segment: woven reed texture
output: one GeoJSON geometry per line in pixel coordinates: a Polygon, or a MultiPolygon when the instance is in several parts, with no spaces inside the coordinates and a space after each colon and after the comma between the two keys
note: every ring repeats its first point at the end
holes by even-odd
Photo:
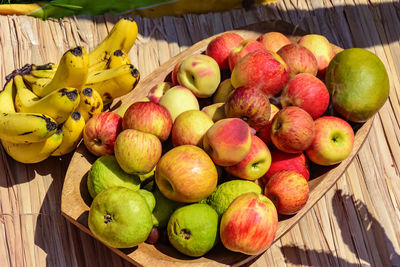
{"type": "MultiPolygon", "coordinates": [[[[261,21],[281,19],[296,25],[309,32],[324,35],[333,43],[344,48],[363,47],[377,54],[384,63],[390,76],[391,90],[389,100],[376,116],[368,138],[351,165],[331,190],[285,235],[261,256],[247,265],[258,266],[400,266],[400,95],[400,5],[398,1],[332,0],[319,0],[278,1],[276,6],[256,7],[249,10],[240,9],[227,12],[152,19],[135,16],[139,29],[138,39],[130,54],[132,61],[140,70],[143,77],[148,75],[159,65],[197,41],[214,34],[261,21]]],[[[60,215],[60,202],[63,179],[71,157],[51,158],[42,163],[30,165],[18,163],[9,158],[1,147],[0,158],[0,266],[131,266],[98,242],[68,222],[60,215]]],[[[45,22],[29,17],[0,16],[0,78],[27,63],[38,63],[57,62],[65,50],[80,44],[90,50],[103,39],[119,16],[107,15],[98,17],[83,16],[45,22]]],[[[0,86],[6,81],[1,78],[0,86]]]]}

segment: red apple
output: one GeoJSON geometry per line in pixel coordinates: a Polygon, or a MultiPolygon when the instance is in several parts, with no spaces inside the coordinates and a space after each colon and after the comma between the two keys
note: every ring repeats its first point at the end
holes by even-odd
{"type": "Polygon", "coordinates": [[[263,127],[267,124],[270,117],[270,104],[268,96],[263,92],[256,87],[243,86],[235,89],[230,95],[225,105],[225,113],[227,117],[234,118],[240,118],[249,124],[249,126],[257,131],[263,127]]]}
{"type": "Polygon", "coordinates": [[[290,71],[290,77],[292,77],[299,73],[309,73],[316,76],[318,71],[318,64],[316,59],[314,55],[311,51],[304,47],[298,44],[290,44],[281,48],[277,53],[284,60],[288,66],[290,71]]]}
{"type": "Polygon", "coordinates": [[[291,42],[284,34],[277,32],[269,32],[260,36],[257,40],[258,41],[263,44],[264,47],[268,50],[276,53],[280,48],[286,45],[291,44],[291,42]]]}
{"type": "Polygon", "coordinates": [[[231,74],[231,82],[234,88],[245,86],[257,87],[270,97],[280,92],[289,79],[289,69],[287,65],[280,56],[275,53],[265,50],[258,50],[248,54],[237,63],[231,74]]]}
{"type": "Polygon", "coordinates": [[[114,149],[115,157],[120,167],[128,174],[146,174],[152,171],[156,165],[161,156],[162,150],[162,146],[160,140],[154,135],[136,130],[132,129],[126,129],[121,132],[116,139],[114,149]]]}
{"type": "Polygon", "coordinates": [[[175,66],[171,74],[172,85],[174,86],[179,85],[179,84],[178,80],[177,75],[179,68],[182,63],[183,60],[180,60],[175,66]]]}
{"type": "Polygon", "coordinates": [[[315,136],[311,145],[306,151],[306,153],[310,160],[319,165],[333,165],[339,163],[343,160],[346,159],[351,152],[354,144],[354,132],[350,124],[341,118],[330,116],[319,117],[315,122],[315,136]]]}
{"type": "Polygon", "coordinates": [[[104,112],[95,115],[88,120],[84,128],[83,135],[83,140],[86,147],[92,154],[99,157],[105,155],[110,155],[114,153],[114,144],[118,134],[122,131],[122,120],[121,116],[115,113],[111,112],[104,112]]]}
{"type": "Polygon", "coordinates": [[[301,108],[308,112],[314,120],[318,118],[325,112],[328,107],[330,98],[328,89],[322,81],[316,77],[310,74],[306,73],[302,73],[297,75],[290,79],[288,83],[283,90],[281,96],[281,103],[283,107],[290,106],[296,106],[301,108]]]}
{"type": "Polygon", "coordinates": [[[221,70],[228,68],[228,58],[231,50],[238,46],[243,40],[241,36],[235,33],[226,33],[219,36],[210,42],[206,50],[206,54],[214,59],[218,64],[221,70]]]}
{"type": "Polygon", "coordinates": [[[264,194],[274,203],[279,214],[287,215],[291,215],[297,213],[300,209],[304,207],[307,202],[309,195],[309,187],[306,179],[299,173],[295,171],[291,170],[284,170],[278,172],[271,177],[266,185],[264,194]]]}
{"type": "Polygon", "coordinates": [[[284,152],[291,153],[299,153],[307,149],[311,144],[313,140],[315,133],[315,129],[314,122],[312,118],[307,112],[302,109],[298,107],[293,106],[291,107],[286,107],[280,110],[275,116],[272,122],[271,129],[271,138],[274,145],[280,150],[284,152]]]}
{"type": "Polygon", "coordinates": [[[124,115],[123,120],[123,129],[133,129],[152,134],[158,137],[160,140],[162,142],[166,140],[170,134],[172,126],[172,119],[170,114],[168,110],[163,106],[159,104],[152,102],[136,102],[131,105],[127,110],[124,115]]]}
{"type": "Polygon", "coordinates": [[[235,165],[231,166],[225,167],[225,169],[228,173],[240,178],[248,180],[255,180],[262,177],[266,173],[270,167],[271,163],[271,155],[269,150],[267,146],[261,139],[256,136],[252,136],[252,141],[250,150],[246,157],[242,161],[235,165]]]}
{"type": "Polygon", "coordinates": [[[279,111],[279,108],[272,104],[271,105],[271,114],[267,124],[263,127],[257,132],[257,136],[268,146],[272,144],[271,137],[271,124],[274,117],[279,111]]]}
{"type": "Polygon", "coordinates": [[[278,222],[278,218],[276,209],[271,201],[266,197],[264,195],[252,192],[248,192],[241,195],[234,199],[222,216],[220,224],[220,237],[223,244],[226,248],[232,251],[239,252],[250,255],[254,255],[259,254],[268,248],[272,243],[276,234],[278,222]]]}
{"type": "Polygon", "coordinates": [[[221,166],[231,166],[236,164],[243,160],[250,151],[251,143],[251,134],[249,126],[241,119],[233,118],[218,120],[207,132],[203,140],[203,148],[211,157],[215,163],[221,166]]]}
{"type": "Polygon", "coordinates": [[[182,113],[176,118],[173,125],[171,134],[172,140],[174,146],[187,145],[193,145],[201,147],[203,146],[203,138],[205,134],[208,130],[214,123],[210,117],[202,111],[196,110],[190,110],[182,113]]]}
{"type": "Polygon", "coordinates": [[[228,60],[229,62],[229,67],[231,71],[232,71],[239,60],[241,59],[246,55],[251,52],[259,50],[265,50],[264,46],[259,42],[255,40],[244,40],[236,47],[230,52],[228,60]]]}
{"type": "Polygon", "coordinates": [[[271,156],[272,160],[271,165],[267,173],[263,176],[263,180],[265,185],[271,177],[276,173],[283,170],[293,170],[303,175],[306,180],[309,180],[310,175],[308,167],[309,167],[308,161],[304,154],[305,153],[292,154],[294,153],[286,153],[276,149],[271,150],[271,156]]]}
{"type": "Polygon", "coordinates": [[[147,96],[150,101],[158,104],[161,98],[167,90],[171,88],[171,84],[167,82],[162,82],[158,84],[150,89],[148,96],[147,96]]]}
{"type": "Polygon", "coordinates": [[[330,43],[327,38],[321,35],[315,34],[309,34],[304,36],[299,39],[298,44],[305,47],[313,53],[317,61],[318,65],[318,75],[324,75],[329,64],[335,54],[333,49],[330,43]]]}
{"type": "Polygon", "coordinates": [[[169,199],[175,201],[188,203],[197,202],[209,196],[216,188],[218,177],[216,168],[210,157],[199,147],[190,145],[184,145],[173,148],[161,157],[156,167],[155,180],[158,187],[164,196],[169,199]]]}

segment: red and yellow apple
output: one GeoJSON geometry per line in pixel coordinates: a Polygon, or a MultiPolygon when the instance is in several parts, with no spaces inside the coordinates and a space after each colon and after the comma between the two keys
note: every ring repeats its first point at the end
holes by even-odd
{"type": "Polygon", "coordinates": [[[298,44],[290,44],[281,48],[277,53],[284,60],[288,66],[290,71],[290,77],[292,77],[299,73],[309,73],[316,76],[318,71],[318,64],[316,59],[313,53],[305,47],[298,44]]]}
{"type": "Polygon", "coordinates": [[[261,194],[253,192],[249,192],[241,195],[234,199],[232,203],[228,207],[222,216],[220,224],[220,237],[223,244],[226,248],[232,251],[239,252],[250,255],[255,255],[259,254],[268,248],[272,243],[276,234],[278,222],[278,218],[277,211],[273,203],[265,196],[261,194]]]}
{"type": "Polygon", "coordinates": [[[266,173],[270,167],[271,163],[271,155],[269,150],[267,146],[261,139],[256,136],[252,136],[252,141],[250,150],[246,157],[236,165],[225,167],[225,170],[230,174],[243,179],[250,180],[255,180],[262,177],[266,173]]]}
{"type": "Polygon", "coordinates": [[[169,137],[171,131],[172,125],[172,119],[170,114],[168,110],[163,106],[159,104],[152,102],[136,102],[131,105],[127,110],[124,115],[122,124],[124,129],[133,129],[152,134],[158,137],[162,143],[164,141],[169,137]]]}
{"type": "Polygon", "coordinates": [[[324,75],[329,64],[335,54],[331,44],[327,38],[321,35],[317,34],[309,34],[304,36],[299,39],[298,44],[305,47],[313,53],[317,61],[318,65],[318,75],[324,75]]]}
{"type": "Polygon", "coordinates": [[[313,140],[315,133],[315,129],[314,122],[311,116],[304,110],[298,107],[290,106],[282,109],[276,114],[272,122],[271,127],[271,139],[274,145],[280,150],[284,152],[291,153],[299,153],[307,149],[311,144],[313,140]]]}
{"type": "Polygon", "coordinates": [[[206,54],[214,59],[218,64],[220,69],[223,70],[228,68],[228,58],[231,50],[238,46],[243,40],[241,36],[235,33],[229,32],[231,33],[226,33],[219,36],[212,40],[208,45],[206,50],[206,54]]]}
{"type": "Polygon", "coordinates": [[[118,134],[122,131],[122,120],[121,116],[115,113],[111,112],[104,112],[95,115],[87,121],[83,131],[83,140],[86,147],[92,154],[99,157],[105,155],[110,155],[114,153],[114,144],[118,134]]]}
{"type": "Polygon", "coordinates": [[[229,63],[229,69],[232,71],[239,60],[243,58],[246,55],[251,52],[259,50],[265,50],[264,45],[259,42],[258,41],[249,39],[251,40],[245,40],[243,41],[236,47],[231,51],[228,59],[229,63]]]}
{"type": "Polygon", "coordinates": [[[175,201],[188,203],[197,202],[209,196],[215,189],[217,184],[218,176],[216,168],[210,157],[199,147],[190,145],[184,145],[173,148],[161,157],[156,167],[155,180],[158,187],[164,196],[169,199],[175,201]]]}
{"type": "Polygon", "coordinates": [[[257,132],[257,136],[266,144],[268,145],[268,146],[272,144],[271,137],[271,124],[274,117],[279,111],[279,108],[276,106],[272,104],[271,105],[271,114],[267,124],[263,127],[257,132]]]}
{"type": "Polygon", "coordinates": [[[177,77],[179,84],[191,90],[196,97],[202,98],[206,98],[212,96],[218,87],[220,80],[220,70],[218,64],[212,57],[201,54],[196,54],[188,57],[184,59],[178,70],[177,77]]]}
{"type": "Polygon", "coordinates": [[[348,157],[352,150],[354,143],[354,131],[348,122],[340,118],[332,116],[319,117],[315,122],[315,136],[311,145],[306,151],[308,158],[316,164],[328,166],[329,165],[333,165],[339,163],[348,157]]]}
{"type": "Polygon", "coordinates": [[[288,83],[283,90],[281,96],[280,100],[283,107],[290,106],[296,106],[301,108],[308,112],[314,120],[318,118],[324,114],[328,107],[330,98],[328,89],[322,81],[316,77],[308,73],[300,73],[290,79],[288,83]]]}
{"type": "Polygon", "coordinates": [[[165,92],[165,93],[161,98],[159,104],[165,107],[169,111],[173,121],[174,121],[177,116],[185,111],[190,110],[199,110],[199,104],[197,99],[193,93],[188,89],[182,86],[175,86],[165,92]]]}
{"type": "Polygon", "coordinates": [[[203,148],[211,157],[215,163],[221,166],[231,166],[236,164],[243,160],[250,151],[251,143],[251,134],[249,126],[243,120],[236,118],[228,118],[217,121],[207,132],[203,140],[203,148]]]}
{"type": "Polygon", "coordinates": [[[116,138],[114,149],[115,158],[122,169],[129,174],[146,174],[152,171],[161,157],[162,147],[160,140],[154,135],[136,130],[132,129],[125,129],[116,138]]]}
{"type": "Polygon", "coordinates": [[[167,82],[162,82],[158,84],[150,89],[148,96],[147,96],[150,101],[158,104],[161,98],[167,90],[171,88],[171,84],[167,82]]]}
{"type": "Polygon", "coordinates": [[[280,92],[289,79],[289,69],[287,65],[280,56],[273,52],[266,50],[258,50],[248,54],[237,63],[231,74],[231,82],[234,88],[237,88],[243,86],[257,87],[270,97],[280,92]]]}
{"type": "Polygon", "coordinates": [[[287,215],[291,215],[296,213],[300,210],[306,205],[309,195],[309,187],[306,179],[299,173],[295,171],[291,170],[284,170],[276,173],[269,179],[266,185],[264,194],[274,203],[279,214],[287,215]]]}
{"type": "Polygon", "coordinates": [[[177,75],[179,68],[182,63],[183,60],[180,60],[175,66],[171,74],[171,79],[173,87],[174,86],[179,85],[179,84],[178,80],[177,75]]]}
{"type": "Polygon", "coordinates": [[[172,129],[171,135],[172,141],[174,146],[187,145],[193,145],[201,147],[203,146],[203,138],[205,134],[208,130],[214,123],[210,117],[202,111],[194,110],[190,110],[182,113],[175,119],[172,129]]]}
{"type": "Polygon", "coordinates": [[[293,170],[303,175],[308,182],[310,175],[309,170],[309,166],[308,161],[304,153],[300,153],[296,154],[283,152],[277,149],[273,149],[275,150],[271,150],[271,155],[272,161],[269,169],[265,175],[263,176],[263,180],[265,185],[271,177],[276,173],[283,170],[293,170]]]}
{"type": "Polygon", "coordinates": [[[257,41],[258,41],[263,44],[264,47],[268,50],[276,53],[279,49],[286,45],[292,44],[291,43],[291,42],[284,34],[277,32],[268,32],[258,37],[257,41]]]}
{"type": "Polygon", "coordinates": [[[225,113],[227,117],[234,118],[240,118],[250,125],[250,127],[257,131],[264,127],[268,123],[270,116],[270,108],[271,110],[269,99],[267,95],[256,87],[250,86],[243,86],[235,89],[230,95],[225,105],[225,113]]]}

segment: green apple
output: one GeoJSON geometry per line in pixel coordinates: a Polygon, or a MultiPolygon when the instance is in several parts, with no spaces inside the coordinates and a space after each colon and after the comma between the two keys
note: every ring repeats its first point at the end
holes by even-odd
{"type": "Polygon", "coordinates": [[[232,85],[230,79],[225,79],[227,80],[222,81],[216,91],[213,97],[213,102],[216,103],[224,103],[226,102],[228,98],[230,93],[235,89],[232,85]]]}
{"type": "Polygon", "coordinates": [[[201,111],[205,113],[211,118],[213,122],[216,122],[222,119],[224,119],[226,118],[225,111],[225,103],[214,103],[216,104],[209,105],[204,107],[201,111]]]}
{"type": "Polygon", "coordinates": [[[144,198],[136,191],[122,187],[113,187],[103,191],[96,196],[93,201],[89,211],[88,224],[90,229],[94,236],[107,245],[114,248],[128,248],[136,246],[146,240],[153,226],[152,217],[149,207],[144,198]]]}

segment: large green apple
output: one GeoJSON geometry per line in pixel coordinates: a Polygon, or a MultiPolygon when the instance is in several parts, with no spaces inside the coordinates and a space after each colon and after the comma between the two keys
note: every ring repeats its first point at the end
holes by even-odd
{"type": "Polygon", "coordinates": [[[136,191],[122,187],[114,187],[103,191],[95,197],[90,208],[88,220],[89,229],[98,239],[107,245],[114,248],[128,248],[136,246],[146,240],[153,226],[152,217],[149,207],[144,198],[136,191]]]}

